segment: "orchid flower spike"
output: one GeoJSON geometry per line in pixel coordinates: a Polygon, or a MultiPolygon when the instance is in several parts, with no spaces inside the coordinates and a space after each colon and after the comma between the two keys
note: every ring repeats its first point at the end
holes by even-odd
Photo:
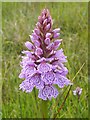
{"type": "Polygon", "coordinates": [[[26,46],[28,50],[27,51],[23,51],[23,54],[25,54],[22,58],[21,65],[22,69],[20,74],[19,77],[20,78],[22,79],[23,77],[24,81],[19,86],[22,91],[27,91],[25,92],[30,93],[33,89],[34,87],[39,90],[39,92],[38,97],[44,100],[48,100],[47,99],[51,100],[53,96],[55,98],[57,97],[59,93],[57,89],[53,86],[56,84],[59,88],[63,88],[66,84],[66,86],[71,84],[70,80],[66,77],[68,70],[64,65],[65,62],[67,62],[66,57],[63,52],[63,49],[58,50],[59,47],[62,41],[62,39],[58,39],[58,38],[60,34],[60,28],[57,28],[53,29],[52,27],[53,23],[52,18],[48,9],[44,9],[41,14],[38,18],[38,21],[34,30],[33,31],[32,35],[30,35],[30,39],[32,40],[26,42],[25,45],[26,46]]]}

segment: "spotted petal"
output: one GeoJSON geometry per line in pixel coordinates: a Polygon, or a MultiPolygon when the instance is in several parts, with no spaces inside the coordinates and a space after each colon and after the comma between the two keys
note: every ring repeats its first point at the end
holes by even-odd
{"type": "Polygon", "coordinates": [[[37,68],[40,73],[47,72],[51,70],[51,66],[47,63],[45,62],[41,62],[38,66],[37,68]]]}
{"type": "Polygon", "coordinates": [[[61,88],[62,88],[66,85],[72,84],[70,83],[70,79],[69,81],[65,76],[59,75],[61,74],[57,72],[56,74],[55,72],[55,77],[56,75],[55,79],[54,84],[56,84],[61,88]]]}
{"type": "Polygon", "coordinates": [[[38,89],[40,89],[44,87],[44,83],[45,82],[41,81],[41,75],[37,73],[36,73],[31,77],[29,78],[29,82],[33,83],[36,87],[38,89]]]}
{"type": "Polygon", "coordinates": [[[55,79],[55,75],[53,71],[49,71],[47,72],[46,72],[41,75],[42,77],[42,81],[43,81],[47,84],[52,84],[55,79]]]}
{"type": "Polygon", "coordinates": [[[26,93],[31,92],[32,92],[32,91],[34,87],[34,85],[27,80],[25,80],[20,84],[19,88],[20,86],[20,90],[21,88],[22,90],[28,92],[26,93]]]}
{"type": "Polygon", "coordinates": [[[44,88],[39,90],[39,94],[38,97],[44,100],[50,99],[48,100],[51,100],[53,96],[55,99],[57,97],[59,93],[58,93],[57,89],[52,86],[45,86],[44,88]]]}

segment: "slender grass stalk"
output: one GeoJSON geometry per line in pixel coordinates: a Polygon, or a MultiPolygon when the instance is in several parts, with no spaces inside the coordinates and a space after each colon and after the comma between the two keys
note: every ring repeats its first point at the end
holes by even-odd
{"type": "Polygon", "coordinates": [[[85,64],[84,62],[83,64],[76,74],[75,75],[71,81],[73,82],[73,81],[79,73],[85,64]]]}
{"type": "Polygon", "coordinates": [[[19,96],[18,95],[19,100],[18,98],[19,102],[19,106],[20,106],[19,110],[20,114],[19,112],[21,119],[22,117],[22,108],[21,103],[20,94],[18,94],[19,96]]]}

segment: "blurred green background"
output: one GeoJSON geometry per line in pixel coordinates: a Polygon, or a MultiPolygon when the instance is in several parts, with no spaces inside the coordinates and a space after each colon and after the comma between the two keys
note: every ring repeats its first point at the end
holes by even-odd
{"type": "MultiPolygon", "coordinates": [[[[19,91],[19,85],[22,81],[22,80],[18,78],[21,68],[20,69],[21,51],[24,49],[26,49],[24,45],[25,41],[29,40],[29,36],[34,28],[38,20],[38,17],[44,8],[48,8],[50,12],[54,22],[53,28],[60,27],[61,29],[61,34],[60,38],[64,39],[60,48],[62,47],[64,50],[65,55],[68,57],[68,63],[66,63],[67,68],[69,69],[69,73],[67,77],[71,80],[75,75],[83,64],[85,63],[84,67],[76,77],[74,81],[74,83],[69,95],[63,108],[60,112],[57,117],[60,118],[84,118],[88,117],[88,81],[87,77],[88,73],[87,69],[88,47],[88,39],[87,41],[88,33],[88,20],[88,4],[86,3],[68,3],[70,2],[64,3],[61,2],[57,3],[53,2],[41,3],[37,3],[23,2],[19,3],[13,2],[4,2],[6,3],[2,3],[2,32],[3,30],[2,39],[2,56],[3,60],[2,65],[2,74],[3,84],[2,88],[3,92],[2,99],[2,117],[5,118],[31,118],[40,117],[39,112],[37,116],[38,108],[37,110],[36,103],[39,107],[40,105],[40,101],[38,97],[36,102],[34,96],[34,90],[31,94],[24,93],[21,91],[19,91]],[[72,91],[76,89],[77,85],[78,86],[82,88],[82,93],[80,97],[80,101],[78,102],[77,96],[73,95],[72,91]]],[[[61,98],[61,94],[65,89],[66,88],[62,89],[59,89],[60,94],[57,99],[53,99],[49,102],[48,106],[49,112],[49,116],[53,117],[52,114],[56,112],[60,106],[64,99],[65,95],[67,91],[66,90],[64,94],[61,98]],[[58,103],[56,107],[54,107],[56,103],[58,103]]],[[[36,95],[37,93],[39,91],[36,91],[36,95]]]]}

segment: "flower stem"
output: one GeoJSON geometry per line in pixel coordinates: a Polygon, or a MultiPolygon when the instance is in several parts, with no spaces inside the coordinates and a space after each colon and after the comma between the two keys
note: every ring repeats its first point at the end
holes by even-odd
{"type": "Polygon", "coordinates": [[[44,101],[43,99],[41,102],[41,107],[42,117],[44,118],[48,118],[48,100],[44,101]]]}

